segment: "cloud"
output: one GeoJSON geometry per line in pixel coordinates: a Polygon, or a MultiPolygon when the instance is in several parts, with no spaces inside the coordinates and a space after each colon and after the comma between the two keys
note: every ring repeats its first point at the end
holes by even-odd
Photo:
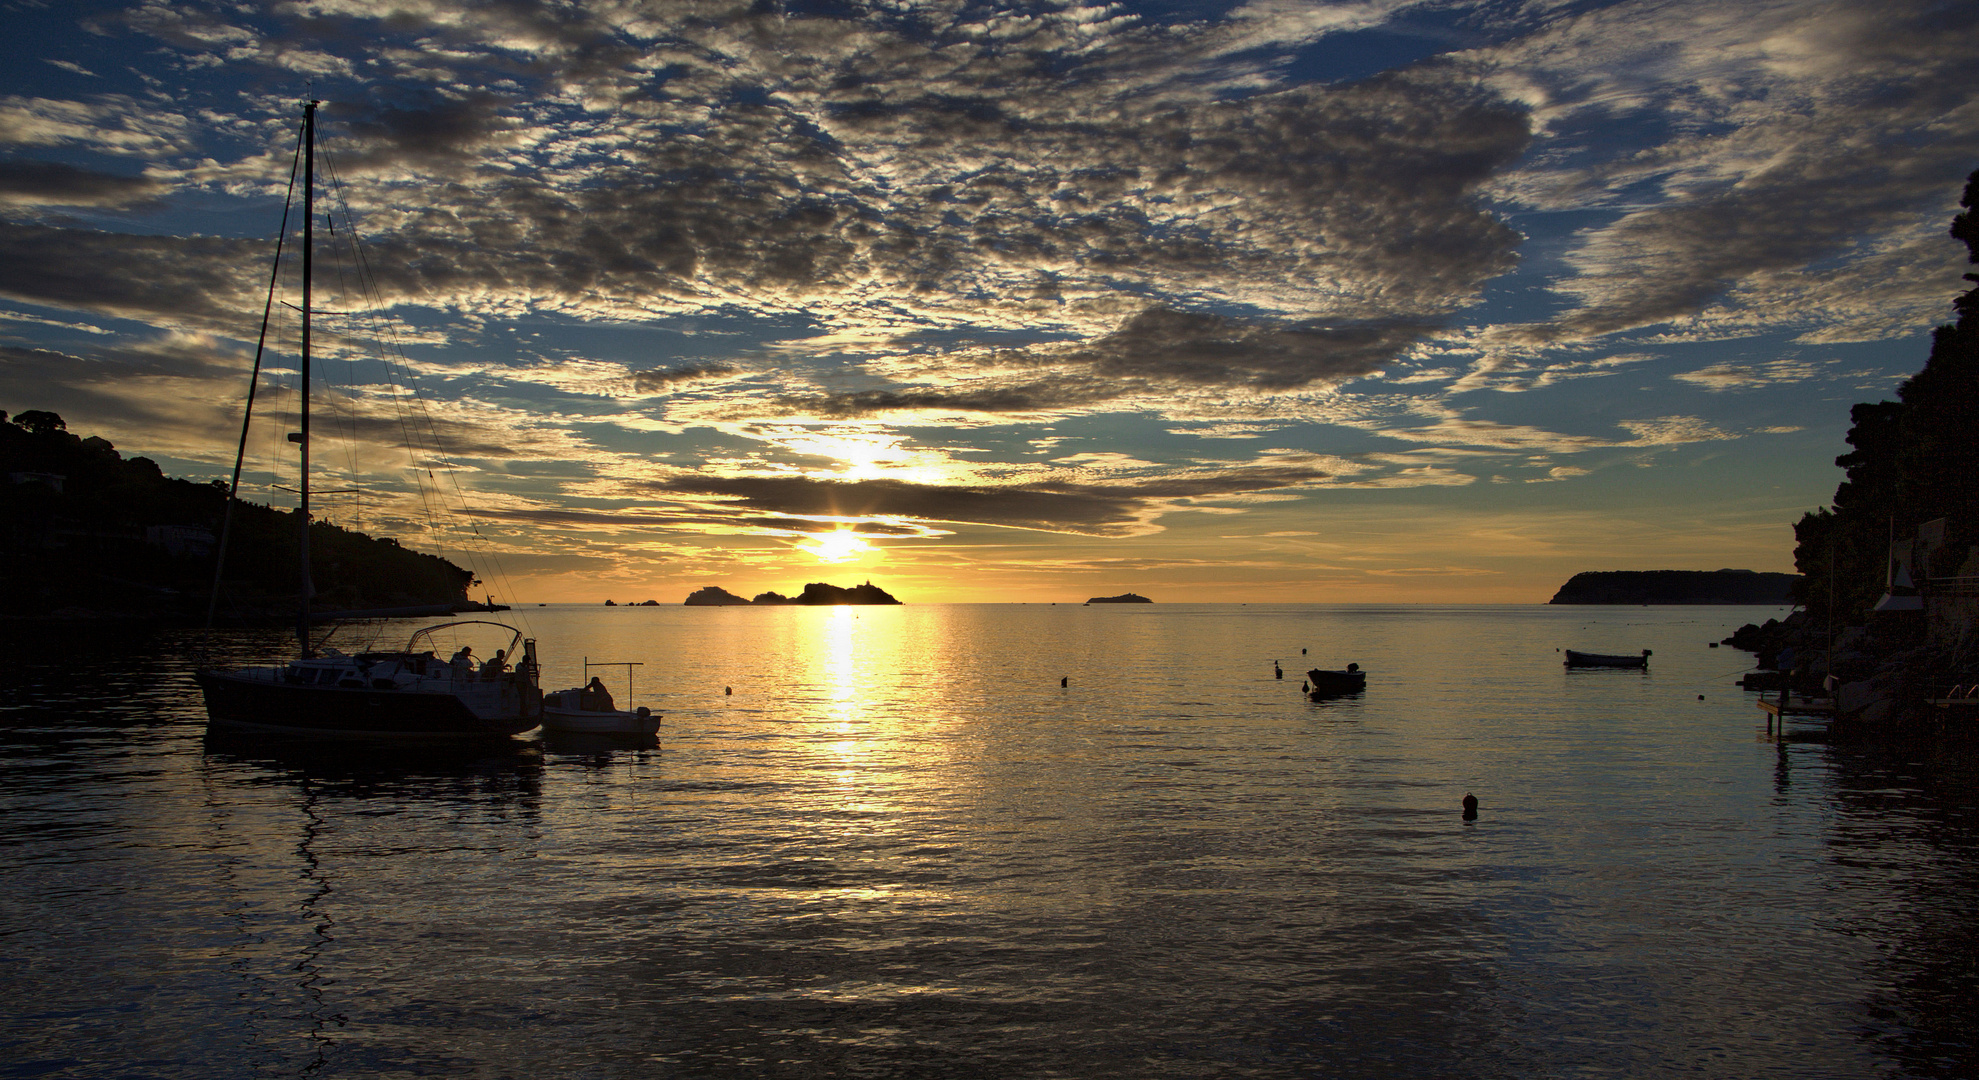
{"type": "Polygon", "coordinates": [[[0,146],[77,146],[112,155],[158,158],[185,151],[193,144],[194,125],[184,116],[124,95],[97,95],[84,102],[13,96],[0,97],[0,146]]]}
{"type": "Polygon", "coordinates": [[[145,177],[132,177],[93,171],[62,163],[14,160],[0,162],[0,206],[125,206],[157,197],[164,189],[162,185],[145,177]]]}
{"type": "Polygon", "coordinates": [[[1182,386],[1219,387],[1266,393],[1330,386],[1373,373],[1419,339],[1430,328],[1426,321],[1400,319],[1336,325],[1285,325],[1151,307],[1128,319],[1116,331],[1085,342],[981,351],[953,356],[943,372],[949,385],[896,389],[862,390],[783,398],[787,409],[839,419],[901,412],[933,416],[950,413],[1037,414],[1097,408],[1128,399],[1166,397],[1182,386]]]}
{"type": "Polygon", "coordinates": [[[179,325],[232,325],[236,332],[251,333],[245,311],[260,311],[253,301],[247,260],[261,261],[262,253],[246,242],[215,238],[142,235],[20,224],[0,220],[0,296],[33,303],[179,325]]]}
{"type": "MultiPolygon", "coordinates": [[[[334,4],[311,4],[311,19],[253,31],[212,11],[200,17],[148,4],[126,23],[184,50],[251,60],[283,37],[349,50],[352,64],[446,64],[451,81],[326,105],[325,127],[344,170],[447,183],[368,200],[394,297],[476,309],[494,298],[596,316],[717,310],[729,304],[809,312],[833,327],[975,323],[1056,327],[1083,337],[1104,336],[1150,296],[1257,310],[1307,333],[1408,327],[1453,310],[1509,265],[1518,237],[1473,203],[1475,189],[1520,153],[1527,137],[1523,116],[1449,72],[1389,76],[1339,88],[1306,87],[1217,101],[1173,67],[1196,55],[1180,35],[1101,22],[1070,8],[1024,28],[1025,52],[1013,52],[1012,27],[957,28],[930,14],[838,19],[755,16],[685,7],[665,22],[611,9],[457,8],[430,4],[334,4]],[[1093,77],[1127,58],[1181,80],[1158,92],[1093,77]]],[[[1302,41],[1328,28],[1261,5],[1195,38],[1302,41]]],[[[1324,24],[1367,25],[1384,17],[1375,5],[1324,24]]],[[[1234,376],[1267,383],[1286,375],[1236,366],[1234,376]]]]}
{"type": "Polygon", "coordinates": [[[853,518],[977,525],[1100,536],[1124,536],[1156,531],[1154,519],[1194,500],[1212,500],[1315,485],[1329,478],[1329,472],[1297,462],[1153,474],[1101,483],[1043,479],[1005,485],[963,484],[920,484],[888,479],[845,481],[796,476],[717,476],[704,473],[686,473],[631,485],[640,493],[696,500],[721,507],[726,515],[740,512],[812,518],[853,518]]]}
{"type": "MultiPolygon", "coordinates": [[[[1603,158],[1589,148],[1545,154],[1501,188],[1511,197],[1547,208],[1609,206],[1619,211],[1610,223],[1586,229],[1565,257],[1573,273],[1554,286],[1573,306],[1553,319],[1503,331],[1507,339],[1532,343],[1572,341],[1696,318],[1743,323],[1741,334],[1768,324],[1840,324],[1843,338],[1908,331],[1921,316],[1928,296],[1912,289],[1902,298],[1903,319],[1891,319],[1876,260],[1857,250],[1910,249],[1942,228],[1957,181],[1979,155],[1972,88],[1979,83],[1979,9],[1900,0],[1894,3],[1621,4],[1560,22],[1525,39],[1472,54],[1488,82],[1535,104],[1535,116],[1555,142],[1605,126],[1666,133],[1660,143],[1603,158]],[[1796,276],[1836,282],[1814,307],[1775,302],[1761,286],[1796,276]]],[[[1950,269],[1950,244],[1931,258],[1934,277],[1950,269]]]]}
{"type": "Polygon", "coordinates": [[[1570,436],[1526,425],[1511,425],[1488,421],[1449,418],[1427,426],[1409,428],[1391,428],[1381,431],[1383,435],[1415,442],[1452,444],[1506,450],[1564,453],[1618,445],[1612,441],[1589,436],[1570,436]]]}
{"type": "Polygon", "coordinates": [[[690,384],[725,379],[737,373],[739,369],[731,364],[712,362],[636,372],[631,375],[632,388],[640,394],[665,394],[690,384]]]}
{"type": "Polygon", "coordinates": [[[1702,418],[1682,416],[1670,416],[1652,419],[1619,421],[1620,426],[1634,433],[1636,439],[1616,445],[1641,447],[1681,445],[1691,443],[1734,439],[1739,436],[1721,430],[1702,418]]]}
{"type": "Polygon", "coordinates": [[[514,122],[503,115],[504,99],[486,91],[463,92],[431,87],[391,87],[378,89],[360,100],[328,102],[321,111],[322,123],[334,126],[340,138],[337,161],[348,174],[363,174],[399,167],[442,172],[475,162],[491,150],[519,143],[524,137],[510,130],[514,122]]]}
{"type": "Polygon", "coordinates": [[[1674,374],[1672,378],[1695,385],[1714,392],[1751,389],[1779,383],[1799,382],[1813,377],[1819,369],[1817,365],[1795,359],[1780,359],[1755,366],[1730,363],[1720,363],[1692,371],[1674,374]]]}

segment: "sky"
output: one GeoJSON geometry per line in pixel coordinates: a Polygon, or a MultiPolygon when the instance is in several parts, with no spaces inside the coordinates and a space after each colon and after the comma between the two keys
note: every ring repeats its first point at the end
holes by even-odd
{"type": "Polygon", "coordinates": [[[1793,521],[1832,499],[1852,403],[1885,398],[1923,362],[1969,267],[1947,229],[1979,154],[1979,4],[1922,0],[1576,2],[1503,0],[1027,3],[252,0],[90,3],[0,0],[0,409],[47,409],[180,477],[228,476],[271,279],[278,284],[242,495],[294,505],[297,241],[275,262],[304,100],[319,100],[313,479],[317,515],[471,565],[501,601],[674,602],[709,584],[743,595],[870,580],[907,602],[1067,602],[1132,590],[1164,602],[1539,603],[1580,570],[1792,568],[1793,521]]]}

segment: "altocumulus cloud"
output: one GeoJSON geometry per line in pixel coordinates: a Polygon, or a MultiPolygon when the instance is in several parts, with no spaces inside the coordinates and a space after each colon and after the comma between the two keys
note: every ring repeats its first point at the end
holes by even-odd
{"type": "MultiPolygon", "coordinates": [[[[1979,8],[1919,1],[1478,5],[1465,11],[1466,49],[1354,80],[1318,81],[1301,50],[1333,34],[1388,25],[1409,3],[1256,3],[1196,14],[1071,3],[829,6],[316,0],[308,4],[142,0],[90,19],[88,28],[168,74],[143,94],[102,93],[107,63],[57,65],[87,91],[0,99],[0,297],[144,323],[179,345],[102,348],[64,377],[61,348],[10,348],[6,362],[98,393],[178,379],[208,395],[222,353],[201,335],[248,338],[258,310],[263,246],[194,229],[119,228],[147,208],[280,194],[298,84],[322,87],[328,160],[369,243],[381,303],[432,348],[413,368],[502,403],[455,408],[442,425],[456,453],[493,461],[586,460],[580,479],[546,480],[498,512],[558,521],[555,500],[607,479],[674,507],[639,519],[652,528],[804,531],[831,517],[888,535],[925,535],[931,521],[1115,536],[1148,532],[1165,512],[1332,487],[1453,486],[1528,455],[1625,453],[1732,437],[1704,416],[1615,421],[1628,436],[1554,433],[1539,410],[1500,404],[1667,362],[1659,348],[1785,329],[1811,344],[1907,334],[1939,309],[1956,269],[1940,237],[1951,179],[1979,158],[1971,88],[1979,82],[1979,8]],[[1211,440],[1280,432],[1392,436],[1427,454],[1206,466],[1146,439],[1119,474],[956,468],[954,484],[800,474],[794,427],[825,431],[1059,424],[1104,413],[1211,440]],[[755,321],[732,350],[606,358],[573,345],[461,359],[492,327],[525,317],[595,328],[755,321]],[[1523,270],[1515,215],[1580,215],[1549,238],[1514,319],[1487,287],[1523,270]],[[668,467],[648,468],[635,435],[701,428],[728,441],[653,451],[668,467]]],[[[1656,372],[1665,391],[1770,390],[1810,377],[1817,365],[1704,357],[1656,372]]],[[[363,388],[350,398],[359,437],[388,435],[386,403],[363,388]]],[[[1070,428],[1016,444],[1099,450],[1070,428]]],[[[1588,470],[1553,467],[1563,487],[1588,470]]]]}

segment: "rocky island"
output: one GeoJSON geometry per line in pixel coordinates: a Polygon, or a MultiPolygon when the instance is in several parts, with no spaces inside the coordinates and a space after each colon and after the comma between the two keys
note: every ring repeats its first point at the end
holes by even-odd
{"type": "Polygon", "coordinates": [[[1554,605],[1610,604],[1651,605],[1758,604],[1791,604],[1798,575],[1747,570],[1724,569],[1715,571],[1690,571],[1672,570],[1585,572],[1574,575],[1548,602],[1554,605]]]}
{"type": "Polygon", "coordinates": [[[1117,596],[1107,597],[1096,597],[1088,599],[1087,604],[1137,603],[1152,603],[1152,599],[1129,592],[1117,596]]]}
{"type": "Polygon", "coordinates": [[[826,606],[837,605],[899,605],[900,601],[869,581],[858,586],[844,588],[826,583],[807,583],[799,596],[791,597],[772,591],[761,593],[751,599],[745,599],[717,586],[705,587],[690,594],[684,602],[687,606],[722,606],[745,605],[759,606],[792,605],[826,606]]]}

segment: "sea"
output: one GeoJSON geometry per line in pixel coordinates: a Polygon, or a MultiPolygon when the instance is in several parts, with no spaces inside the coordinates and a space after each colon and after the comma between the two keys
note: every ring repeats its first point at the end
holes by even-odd
{"type": "MultiPolygon", "coordinates": [[[[1069,603],[826,608],[525,606],[495,615],[536,641],[548,690],[600,677],[620,701],[664,715],[655,740],[531,735],[465,746],[317,742],[208,733],[193,668],[287,658],[293,647],[280,631],[12,630],[0,714],[0,1077],[1321,1077],[1326,1078],[1973,1077],[1979,1069],[1979,798],[1970,749],[1831,746],[1816,726],[1774,731],[1737,679],[1753,658],[1714,642],[1783,608],[1069,603]],[[1316,703],[1301,692],[1304,671],[1352,664],[1369,672],[1365,693],[1316,703]],[[1653,654],[1645,670],[1567,670],[1564,650],[1653,654]]],[[[419,623],[345,627],[330,644],[397,646],[419,623]]]]}

